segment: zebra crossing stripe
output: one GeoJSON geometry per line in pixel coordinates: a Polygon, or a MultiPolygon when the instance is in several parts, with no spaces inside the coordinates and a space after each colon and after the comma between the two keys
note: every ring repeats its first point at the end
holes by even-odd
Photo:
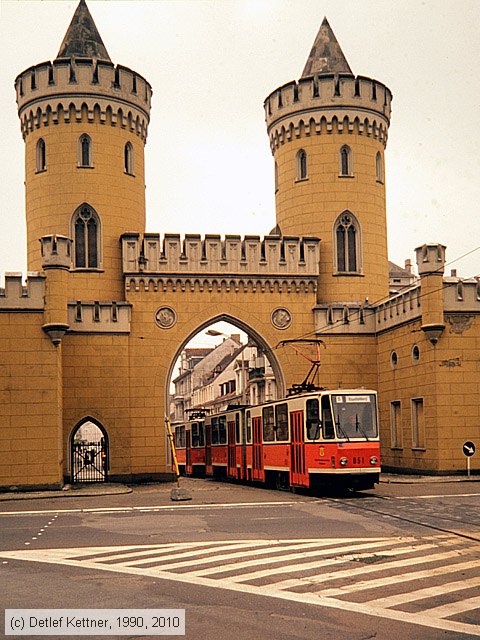
{"type": "Polygon", "coordinates": [[[480,626],[447,618],[480,608],[480,597],[476,596],[430,608],[422,601],[421,610],[414,613],[394,608],[406,604],[475,588],[480,584],[480,577],[470,578],[380,598],[357,602],[348,599],[348,595],[368,593],[368,589],[405,582],[421,576],[427,578],[445,575],[457,571],[478,568],[477,562],[467,560],[468,555],[475,557],[480,545],[462,543],[449,535],[423,539],[409,538],[342,539],[294,540],[247,540],[118,547],[94,547],[79,549],[65,549],[23,550],[0,552],[0,557],[120,573],[221,589],[347,611],[463,634],[469,638],[480,637],[480,626]],[[362,575],[417,564],[442,561],[446,557],[463,557],[464,562],[434,568],[430,571],[414,571],[384,578],[377,577],[334,589],[316,590],[315,585],[359,574],[358,566],[345,572],[345,564],[352,561],[372,558],[364,552],[371,548],[381,551],[379,563],[362,567],[362,575]],[[189,563],[192,568],[198,566],[198,555],[209,553],[214,557],[217,550],[234,552],[227,555],[230,561],[227,565],[212,567],[218,575],[204,573],[207,569],[175,572],[169,569],[177,563],[165,564],[168,554],[197,554],[189,563]],[[307,543],[313,550],[303,552],[304,558],[298,558],[298,553],[288,553],[249,560],[247,566],[267,565],[286,561],[288,565],[225,577],[217,577],[223,572],[232,572],[246,563],[241,559],[254,550],[264,554],[290,551],[292,547],[300,549],[307,543]],[[320,569],[329,565],[340,568],[322,575],[306,576],[303,580],[274,582],[275,576],[310,569],[320,569]],[[158,554],[151,557],[156,566],[135,566],[135,557],[144,552],[158,554]],[[251,575],[273,576],[271,582],[258,586],[244,581],[251,575]],[[457,545],[456,551],[422,555],[428,550],[457,545]],[[312,590],[301,593],[289,590],[301,585],[311,586],[312,590]],[[417,556],[396,561],[395,556],[403,553],[417,554],[417,556]],[[299,562],[310,558],[317,558],[312,562],[299,562]],[[230,562],[236,558],[241,558],[237,563],[230,562]]]}

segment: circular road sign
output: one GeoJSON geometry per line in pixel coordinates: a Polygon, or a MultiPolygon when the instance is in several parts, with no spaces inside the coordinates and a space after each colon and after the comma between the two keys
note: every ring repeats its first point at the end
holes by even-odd
{"type": "Polygon", "coordinates": [[[474,455],[476,448],[474,443],[470,441],[468,441],[463,444],[463,452],[465,456],[470,457],[474,455]]]}

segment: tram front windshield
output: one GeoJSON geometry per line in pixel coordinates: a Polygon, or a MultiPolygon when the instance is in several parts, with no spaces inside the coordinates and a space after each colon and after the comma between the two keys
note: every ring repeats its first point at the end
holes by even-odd
{"type": "Polygon", "coordinates": [[[351,439],[364,438],[369,439],[377,436],[376,403],[376,398],[374,394],[358,395],[341,395],[335,394],[331,396],[334,416],[334,422],[338,438],[351,439]]]}

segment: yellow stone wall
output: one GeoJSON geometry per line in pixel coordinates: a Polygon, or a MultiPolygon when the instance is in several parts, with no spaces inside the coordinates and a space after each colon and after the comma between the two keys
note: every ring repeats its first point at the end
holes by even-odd
{"type": "MultiPolygon", "coordinates": [[[[380,335],[378,339],[378,360],[382,455],[382,465],[399,470],[444,472],[448,471],[461,472],[466,470],[466,459],[462,452],[462,445],[466,440],[480,441],[480,408],[478,402],[479,367],[477,354],[480,347],[480,321],[477,317],[472,327],[462,334],[454,334],[448,326],[436,346],[432,345],[420,328],[421,322],[406,325],[380,335]],[[425,449],[413,449],[412,434],[412,402],[414,398],[424,398],[425,449]],[[392,448],[390,404],[394,401],[401,401],[402,447],[392,448]],[[421,354],[417,363],[412,359],[412,349],[416,344],[421,354]],[[397,367],[392,366],[391,355],[394,350],[398,355],[397,367]]],[[[472,469],[480,469],[478,456],[471,458],[472,469]]]]}
{"type": "Polygon", "coordinates": [[[61,412],[62,400],[61,367],[62,363],[61,348],[56,349],[41,328],[43,321],[43,313],[0,313],[0,487],[23,486],[31,485],[60,487],[63,481],[64,450],[62,446],[62,425],[61,412]]]}
{"type": "Polygon", "coordinates": [[[94,122],[63,122],[61,116],[58,124],[50,123],[48,127],[42,126],[27,134],[25,142],[25,170],[28,270],[41,270],[41,258],[39,248],[39,238],[45,235],[58,234],[72,237],[73,231],[71,227],[72,216],[78,207],[86,202],[92,206],[100,217],[101,225],[101,268],[97,270],[76,270],[70,274],[69,299],[123,299],[123,291],[119,239],[122,233],[130,231],[145,231],[145,198],[144,143],[140,137],[119,125],[112,126],[108,121],[103,125],[96,113],[94,122]],[[93,144],[93,168],[78,167],[78,139],[84,133],[89,134],[93,144]],[[46,170],[36,173],[36,146],[40,138],[44,139],[46,146],[46,170]],[[124,172],[124,147],[129,141],[134,147],[134,177],[124,172]]]}
{"type": "Polygon", "coordinates": [[[364,301],[366,297],[373,303],[388,294],[388,268],[386,226],[385,184],[376,180],[376,155],[379,151],[384,159],[384,145],[377,139],[364,135],[333,132],[329,134],[325,130],[319,135],[301,136],[279,146],[274,155],[278,168],[278,188],[276,192],[277,221],[284,235],[314,236],[321,238],[321,256],[319,280],[318,300],[322,302],[339,301],[364,301]],[[358,220],[361,230],[361,275],[337,275],[334,254],[334,224],[343,210],[349,210],[358,220]],[[339,176],[340,170],[339,154],[342,145],[348,145],[352,150],[353,177],[339,176]],[[296,180],[296,156],[300,149],[306,150],[308,162],[308,180],[296,180]]]}

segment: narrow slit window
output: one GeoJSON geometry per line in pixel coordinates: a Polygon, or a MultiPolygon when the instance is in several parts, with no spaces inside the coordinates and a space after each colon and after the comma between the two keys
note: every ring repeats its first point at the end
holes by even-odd
{"type": "Polygon", "coordinates": [[[36,171],[41,172],[46,170],[46,145],[44,139],[40,138],[37,143],[36,152],[36,171]]]}
{"type": "Polygon", "coordinates": [[[133,159],[133,145],[129,142],[125,145],[124,152],[124,169],[126,174],[132,175],[134,174],[133,159]]]}
{"type": "Polygon", "coordinates": [[[83,134],[79,139],[79,167],[93,167],[93,147],[91,138],[87,134],[83,134]]]}
{"type": "Polygon", "coordinates": [[[308,169],[307,156],[306,151],[302,149],[297,153],[296,162],[297,166],[296,167],[296,172],[297,180],[304,180],[308,178],[308,169]]]}
{"type": "Polygon", "coordinates": [[[384,179],[383,178],[383,167],[382,156],[380,152],[377,152],[376,157],[376,180],[379,182],[383,183],[384,179]]]}
{"type": "Polygon", "coordinates": [[[352,176],[353,174],[352,157],[352,153],[350,147],[344,144],[340,150],[340,176],[352,176]]]}

